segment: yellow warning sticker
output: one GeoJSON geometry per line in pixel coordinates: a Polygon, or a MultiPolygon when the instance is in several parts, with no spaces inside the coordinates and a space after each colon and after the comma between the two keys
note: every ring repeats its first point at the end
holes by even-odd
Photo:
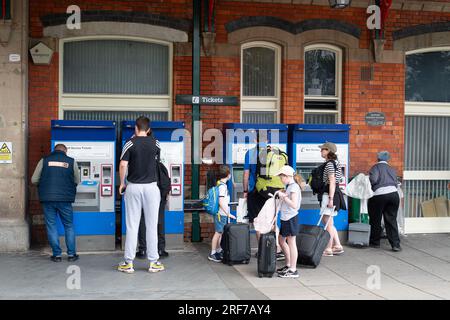
{"type": "Polygon", "coordinates": [[[0,163],[12,163],[12,143],[10,142],[0,142],[0,163]]]}

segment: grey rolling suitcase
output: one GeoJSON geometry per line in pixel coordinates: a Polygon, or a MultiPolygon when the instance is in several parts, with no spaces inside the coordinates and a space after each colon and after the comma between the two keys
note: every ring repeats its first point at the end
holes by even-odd
{"type": "Polygon", "coordinates": [[[368,247],[369,245],[371,228],[369,224],[361,223],[361,214],[360,212],[359,219],[359,223],[353,223],[349,224],[348,239],[348,244],[352,246],[361,248],[364,247],[368,247]]]}
{"type": "Polygon", "coordinates": [[[349,233],[348,244],[352,246],[359,247],[365,247],[369,246],[370,236],[370,232],[371,228],[369,224],[361,223],[352,223],[350,224],[349,225],[349,233]]]}
{"type": "Polygon", "coordinates": [[[250,230],[248,224],[238,223],[228,223],[224,228],[222,239],[223,257],[223,263],[228,265],[241,264],[248,264],[250,260],[251,256],[250,237],[250,230]]]}
{"type": "Polygon", "coordinates": [[[326,230],[328,223],[323,227],[319,226],[322,219],[322,216],[321,216],[317,225],[316,226],[306,225],[300,225],[300,231],[296,239],[297,246],[298,252],[298,257],[297,264],[308,267],[316,268],[319,265],[324,251],[328,245],[330,240],[330,233],[326,230]]]}
{"type": "Polygon", "coordinates": [[[258,264],[257,262],[258,270],[258,275],[260,278],[265,277],[272,277],[276,270],[276,236],[274,231],[269,233],[260,235],[258,250],[258,264]]]}

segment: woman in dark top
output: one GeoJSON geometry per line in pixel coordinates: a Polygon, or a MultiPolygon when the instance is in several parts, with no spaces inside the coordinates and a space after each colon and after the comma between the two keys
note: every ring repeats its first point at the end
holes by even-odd
{"type": "Polygon", "coordinates": [[[377,154],[378,158],[378,163],[372,167],[369,173],[370,181],[375,195],[368,201],[368,207],[371,229],[370,242],[370,246],[379,248],[382,230],[381,223],[382,216],[384,218],[386,233],[393,251],[397,252],[401,251],[397,220],[397,214],[399,207],[400,200],[397,188],[397,175],[395,169],[390,166],[387,161],[391,158],[388,151],[382,151],[377,154]]]}

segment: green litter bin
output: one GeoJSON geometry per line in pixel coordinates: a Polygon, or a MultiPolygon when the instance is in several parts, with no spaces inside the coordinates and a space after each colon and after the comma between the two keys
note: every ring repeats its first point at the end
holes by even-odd
{"type": "MultiPolygon", "coordinates": [[[[352,223],[360,222],[359,219],[360,214],[361,200],[356,198],[351,198],[349,197],[351,201],[350,200],[351,207],[349,220],[351,224],[352,223]]],[[[367,213],[363,213],[361,217],[361,222],[364,223],[369,224],[369,217],[367,213]]]]}

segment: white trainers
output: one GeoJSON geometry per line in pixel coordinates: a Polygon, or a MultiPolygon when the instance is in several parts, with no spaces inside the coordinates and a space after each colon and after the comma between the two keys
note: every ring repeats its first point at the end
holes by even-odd
{"type": "Polygon", "coordinates": [[[150,265],[148,271],[152,273],[161,272],[159,271],[164,271],[165,269],[164,265],[161,262],[157,261],[158,262],[154,262],[150,263],[150,265]]]}

